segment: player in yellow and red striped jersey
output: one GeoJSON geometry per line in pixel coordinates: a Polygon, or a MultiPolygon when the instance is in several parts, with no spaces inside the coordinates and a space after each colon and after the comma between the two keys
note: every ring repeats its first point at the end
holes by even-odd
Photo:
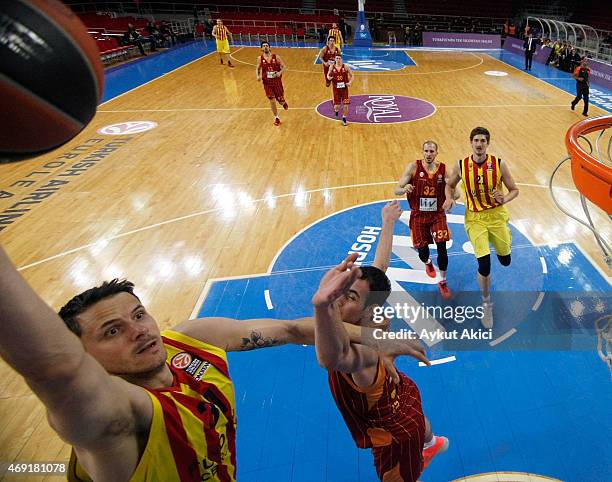
{"type": "Polygon", "coordinates": [[[232,36],[231,32],[228,29],[223,23],[222,19],[217,19],[216,24],[212,30],[212,35],[215,39],[217,52],[218,52],[221,64],[224,64],[224,57],[227,62],[229,67],[234,67],[229,58],[230,50],[229,40],[232,36]]]}
{"type": "Polygon", "coordinates": [[[498,259],[503,266],[509,266],[511,262],[511,246],[512,238],[509,226],[509,217],[505,205],[517,197],[519,192],[511,173],[507,162],[498,157],[487,153],[490,140],[490,133],[485,127],[475,127],[470,134],[472,154],[460,160],[447,181],[444,208],[447,212],[454,204],[454,189],[461,179],[466,200],[465,228],[478,262],[478,272],[477,276],[483,299],[484,316],[481,322],[485,328],[493,328],[493,308],[490,298],[490,273],[491,269],[490,244],[494,247],[498,259]],[[508,191],[504,194],[504,185],[508,191]]]}

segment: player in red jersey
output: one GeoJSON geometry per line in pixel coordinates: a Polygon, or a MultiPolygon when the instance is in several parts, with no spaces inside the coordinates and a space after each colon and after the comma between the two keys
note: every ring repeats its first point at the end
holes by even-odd
{"type": "Polygon", "coordinates": [[[335,38],[331,36],[327,38],[327,45],[320,50],[319,54],[319,58],[323,66],[324,76],[327,88],[331,85],[331,80],[327,78],[327,75],[331,66],[335,63],[335,56],[337,53],[341,53],[341,50],[335,46],[335,38]]]}
{"type": "Polygon", "coordinates": [[[437,260],[441,278],[438,284],[439,291],[444,299],[448,299],[452,296],[446,280],[446,273],[448,265],[448,258],[446,244],[451,238],[451,232],[447,225],[446,214],[443,208],[445,200],[445,190],[447,174],[445,164],[437,161],[438,147],[436,142],[429,140],[423,144],[423,159],[410,163],[400,179],[395,191],[395,195],[406,195],[409,204],[411,209],[409,226],[414,248],[418,250],[420,260],[425,263],[426,273],[434,279],[437,275],[430,256],[429,244],[435,243],[437,248],[437,260]]]}
{"type": "Polygon", "coordinates": [[[282,74],[286,69],[285,65],[280,56],[271,53],[270,46],[266,40],[261,43],[262,54],[258,57],[257,62],[256,75],[257,81],[263,80],[263,84],[266,95],[270,102],[271,109],[275,117],[274,125],[278,127],[281,123],[278,113],[276,102],[282,105],[285,110],[288,110],[288,105],[284,97],[284,90],[282,82],[282,74]]]}
{"type": "Polygon", "coordinates": [[[347,126],[347,120],[346,116],[348,111],[348,106],[350,103],[349,91],[348,87],[353,83],[354,76],[348,65],[343,64],[342,55],[340,52],[335,55],[335,62],[333,66],[331,66],[327,75],[327,79],[333,82],[333,101],[336,117],[338,117],[340,105],[342,105],[342,122],[343,126],[347,126]]]}
{"type": "MultiPolygon", "coordinates": [[[[384,304],[390,292],[390,283],[384,272],[389,267],[394,225],[402,212],[396,200],[383,208],[383,226],[373,265],[359,268],[355,265],[356,253],[351,254],[338,266],[325,274],[312,300],[315,314],[315,344],[319,363],[328,370],[329,384],[336,403],[358,447],[372,449],[377,473],[382,481],[415,482],[434,456],[448,450],[448,438],[434,436],[429,422],[423,415],[419,390],[415,383],[403,373],[389,373],[382,360],[383,344],[375,349],[368,346],[352,344],[343,322],[365,327],[373,326],[375,308],[384,304]]],[[[423,346],[418,340],[412,340],[413,352],[402,352],[429,364],[423,346]]]]}

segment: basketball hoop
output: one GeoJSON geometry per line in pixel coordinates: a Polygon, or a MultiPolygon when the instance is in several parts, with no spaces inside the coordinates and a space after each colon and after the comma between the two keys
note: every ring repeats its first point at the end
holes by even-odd
{"type": "Polygon", "coordinates": [[[602,209],[607,215],[609,220],[612,221],[612,169],[611,158],[612,136],[607,144],[607,160],[603,157],[600,142],[606,130],[612,126],[612,116],[603,116],[586,119],[571,126],[566,135],[565,142],[569,156],[561,160],[553,171],[549,183],[551,195],[558,208],[565,214],[592,231],[602,251],[608,268],[612,269],[611,248],[595,227],[588,209],[587,199],[602,209]],[[572,179],[580,194],[581,203],[588,223],[571,214],[561,206],[555,197],[553,189],[553,179],[560,167],[571,158],[572,179]],[[595,142],[596,159],[593,155],[593,145],[585,135],[601,130],[595,142]],[[585,140],[589,146],[590,152],[586,152],[584,148],[578,142],[579,138],[585,140]]]}

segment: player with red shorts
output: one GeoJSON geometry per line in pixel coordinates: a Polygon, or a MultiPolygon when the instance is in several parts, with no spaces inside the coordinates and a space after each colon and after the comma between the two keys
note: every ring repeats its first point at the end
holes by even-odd
{"type": "Polygon", "coordinates": [[[271,109],[275,117],[274,125],[279,126],[281,123],[278,113],[276,102],[282,105],[285,110],[288,110],[288,105],[284,97],[284,91],[282,81],[282,74],[285,70],[285,66],[281,58],[277,55],[271,53],[270,46],[267,41],[261,42],[262,54],[258,57],[257,62],[256,75],[257,81],[262,80],[266,96],[270,102],[271,109]]]}
{"type": "Polygon", "coordinates": [[[335,62],[333,66],[331,66],[327,75],[327,79],[331,81],[333,86],[333,104],[336,117],[338,117],[340,105],[342,105],[342,122],[343,126],[347,126],[347,119],[348,105],[350,104],[349,87],[352,83],[354,76],[348,65],[343,64],[342,55],[338,52],[335,56],[335,62]]]}
{"type": "Polygon", "coordinates": [[[341,264],[324,275],[317,292],[312,299],[315,317],[315,345],[319,364],[328,369],[328,381],[333,397],[358,448],[371,448],[377,473],[382,482],[416,482],[422,471],[435,456],[447,450],[449,443],[447,438],[433,435],[430,423],[424,415],[419,390],[414,381],[394,367],[393,360],[397,355],[409,355],[428,364],[423,345],[419,340],[381,341],[376,332],[385,332],[389,321],[379,322],[376,318],[377,307],[382,307],[390,294],[391,284],[385,273],[390,263],[394,227],[402,212],[397,200],[383,207],[382,229],[372,266],[355,267],[356,253],[351,253],[341,264]],[[356,345],[352,343],[342,322],[362,326],[362,336],[371,328],[376,344],[356,345]]]}
{"type": "Polygon", "coordinates": [[[331,86],[331,81],[327,77],[330,67],[334,64],[335,60],[335,56],[337,53],[341,53],[341,50],[335,46],[335,38],[331,36],[327,40],[327,45],[320,50],[319,54],[319,58],[323,66],[323,69],[326,86],[327,87],[331,86]]]}
{"type": "Polygon", "coordinates": [[[446,244],[451,238],[451,232],[447,225],[446,214],[443,208],[447,175],[445,164],[436,160],[438,146],[434,141],[426,141],[423,145],[423,160],[417,160],[409,165],[400,180],[395,190],[396,195],[406,195],[411,209],[409,226],[414,248],[418,250],[419,257],[425,264],[426,272],[431,278],[436,278],[436,271],[430,257],[429,245],[435,242],[437,249],[437,260],[441,279],[438,284],[439,291],[444,299],[448,299],[452,296],[446,280],[446,273],[448,265],[448,258],[446,244]]]}

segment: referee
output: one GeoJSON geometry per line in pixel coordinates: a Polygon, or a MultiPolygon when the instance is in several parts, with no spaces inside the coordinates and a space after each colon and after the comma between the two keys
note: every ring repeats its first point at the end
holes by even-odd
{"type": "Polygon", "coordinates": [[[231,32],[223,25],[223,21],[221,19],[217,19],[216,24],[213,28],[212,35],[216,41],[216,48],[219,55],[221,65],[225,64],[224,63],[224,57],[226,61],[227,59],[228,66],[232,68],[234,67],[229,58],[230,50],[228,37],[231,38],[232,36],[231,32]]]}
{"type": "Polygon", "coordinates": [[[586,56],[582,58],[580,65],[579,65],[574,69],[573,76],[576,81],[576,85],[577,95],[571,103],[571,109],[574,110],[577,103],[582,99],[584,102],[584,108],[582,113],[584,116],[588,116],[589,95],[589,78],[591,70],[588,66],[588,60],[586,56]]]}

